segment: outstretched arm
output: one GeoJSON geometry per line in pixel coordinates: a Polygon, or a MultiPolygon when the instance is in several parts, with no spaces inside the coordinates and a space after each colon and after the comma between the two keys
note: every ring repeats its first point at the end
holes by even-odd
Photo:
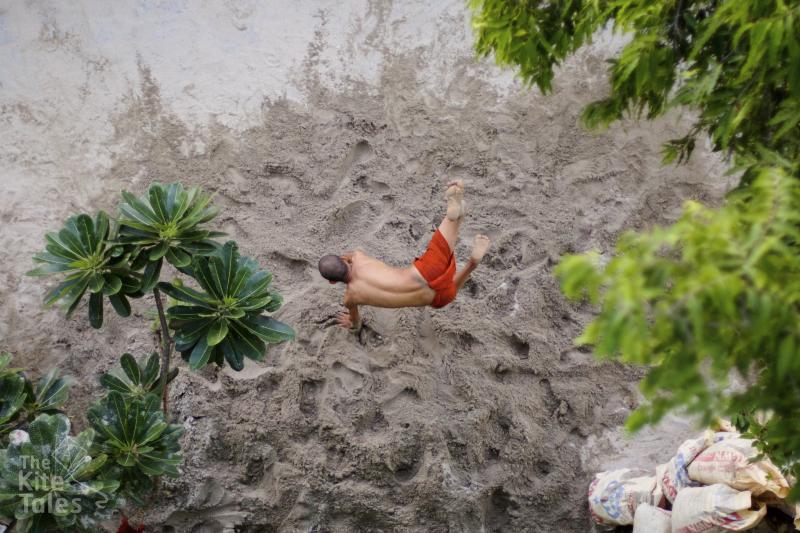
{"type": "Polygon", "coordinates": [[[358,329],[361,325],[360,321],[360,317],[357,305],[347,306],[347,311],[343,312],[338,315],[338,321],[341,327],[348,329],[358,329]]]}
{"type": "Polygon", "coordinates": [[[344,303],[347,311],[343,312],[338,315],[338,321],[341,326],[347,329],[358,329],[361,325],[360,317],[357,305],[351,301],[347,294],[345,294],[344,303]]]}

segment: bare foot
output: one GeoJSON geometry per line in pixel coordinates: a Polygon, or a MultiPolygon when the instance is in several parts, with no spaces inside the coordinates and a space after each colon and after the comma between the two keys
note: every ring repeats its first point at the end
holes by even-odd
{"type": "Polygon", "coordinates": [[[477,234],[474,238],[473,247],[470,258],[475,264],[480,263],[488,249],[491,243],[490,239],[486,236],[481,234],[477,234]]]}
{"type": "Polygon", "coordinates": [[[456,221],[464,215],[464,206],[463,202],[464,190],[464,185],[462,180],[454,180],[449,183],[445,195],[447,202],[447,218],[456,221]]]}

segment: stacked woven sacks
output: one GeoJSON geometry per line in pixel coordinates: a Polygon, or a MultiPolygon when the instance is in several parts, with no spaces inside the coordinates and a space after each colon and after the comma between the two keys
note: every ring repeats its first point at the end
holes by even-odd
{"type": "Polygon", "coordinates": [[[711,533],[748,530],[757,526],[766,515],[767,505],[777,507],[794,518],[795,527],[800,531],[800,506],[791,504],[785,500],[790,490],[790,483],[769,459],[764,458],[754,461],[759,455],[751,439],[742,438],[728,422],[721,422],[718,431],[708,430],[699,437],[685,441],[669,461],[657,467],[654,473],[643,470],[625,469],[598,473],[590,486],[588,498],[591,516],[599,524],[608,526],[633,525],[633,533],[711,533]]]}

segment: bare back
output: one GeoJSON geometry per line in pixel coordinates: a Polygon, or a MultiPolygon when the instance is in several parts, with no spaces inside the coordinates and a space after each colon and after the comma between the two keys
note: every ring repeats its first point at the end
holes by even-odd
{"type": "Polygon", "coordinates": [[[379,307],[394,308],[430,305],[436,294],[427,284],[413,266],[398,268],[390,266],[379,260],[369,256],[359,251],[355,251],[350,259],[350,277],[345,294],[345,305],[367,305],[379,307]]]}

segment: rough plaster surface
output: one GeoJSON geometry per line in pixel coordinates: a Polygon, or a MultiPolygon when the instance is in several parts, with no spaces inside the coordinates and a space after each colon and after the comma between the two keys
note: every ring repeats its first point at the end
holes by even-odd
{"type": "Polygon", "coordinates": [[[604,60],[615,46],[611,40],[581,52],[559,71],[553,96],[523,89],[510,74],[472,56],[468,12],[461,1],[157,1],[22,1],[0,0],[0,159],[2,163],[0,255],[0,338],[19,363],[42,373],[55,364],[81,379],[67,408],[80,424],[97,388],[96,377],[126,351],[142,355],[154,345],[146,313],[153,301],[139,302],[131,319],[109,318],[102,331],[90,330],[81,310],[69,321],[39,305],[47,283],[23,276],[47,232],[75,211],[113,210],[120,189],[142,192],[152,180],[203,185],[225,210],[215,223],[271,271],[286,303],[277,316],[295,327],[298,341],[269,349],[267,364],[248,366],[242,373],[182,370],[172,389],[173,417],[186,427],[184,475],[167,486],[161,503],[135,516],[172,531],[534,531],[585,531],[590,528],[585,502],[587,483],[596,469],[627,464],[651,467],[667,458],[691,427],[677,419],[635,441],[623,441],[618,428],[637,401],[636,382],[642,371],[615,364],[600,364],[570,345],[592,310],[567,304],[558,292],[551,270],[561,253],[591,249],[607,252],[619,232],[671,221],[687,197],[715,203],[724,191],[719,162],[700,152],[686,167],[660,167],[659,142],[682,131],[679,117],[653,124],[624,124],[599,135],[585,132],[577,121],[580,108],[604,91],[604,60]],[[321,325],[338,309],[341,293],[318,276],[314,265],[321,254],[358,248],[401,266],[420,254],[444,212],[443,183],[454,176],[467,180],[470,211],[457,252],[462,261],[475,232],[487,233],[495,244],[456,302],[445,309],[365,310],[368,327],[359,336],[321,325]]]}

